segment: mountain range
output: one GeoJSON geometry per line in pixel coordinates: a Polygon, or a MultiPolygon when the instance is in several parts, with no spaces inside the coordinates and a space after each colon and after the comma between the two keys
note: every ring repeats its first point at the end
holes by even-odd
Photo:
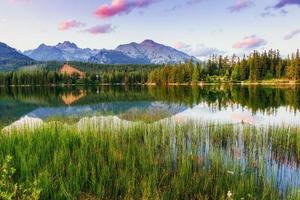
{"type": "Polygon", "coordinates": [[[42,43],[38,48],[31,50],[25,51],[23,54],[37,61],[75,61],[88,62],[100,64],[155,64],[176,63],[185,62],[189,60],[197,60],[197,59],[173,48],[168,46],[163,45],[155,42],[151,40],[146,40],[140,43],[132,43],[120,45],[115,49],[111,50],[104,49],[100,49],[80,48],[75,44],[68,41],[63,42],[58,44],[54,46],[49,46],[42,43]]]}
{"type": "Polygon", "coordinates": [[[25,55],[37,61],[80,61],[84,62],[88,61],[89,58],[97,54],[99,50],[93,50],[88,48],[82,49],[78,47],[75,43],[72,43],[68,41],[65,42],[61,43],[59,43],[55,46],[51,46],[43,44],[39,45],[36,49],[30,50],[25,51],[24,54],[25,55]]]}
{"type": "Polygon", "coordinates": [[[24,55],[16,50],[17,49],[12,48],[5,44],[0,42],[0,70],[3,71],[9,70],[22,66],[29,65],[34,63],[34,60],[24,55]]]}
{"type": "Polygon", "coordinates": [[[37,62],[54,61],[74,61],[87,62],[99,64],[166,64],[183,63],[190,60],[199,61],[194,57],[168,46],[163,45],[150,40],[146,40],[138,44],[134,42],[127,44],[123,44],[112,50],[102,49],[79,48],[76,44],[68,41],[52,46],[44,44],[39,45],[36,49],[24,51],[23,53],[5,44],[0,42],[0,70],[3,71],[16,69],[22,66],[31,65],[37,62]]]}

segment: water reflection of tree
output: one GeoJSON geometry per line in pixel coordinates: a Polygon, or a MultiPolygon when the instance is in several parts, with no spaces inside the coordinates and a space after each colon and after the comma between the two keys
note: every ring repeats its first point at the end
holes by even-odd
{"type": "Polygon", "coordinates": [[[78,96],[83,92],[87,95],[73,103],[77,105],[94,104],[101,102],[122,101],[163,101],[169,103],[174,103],[184,105],[191,107],[197,104],[205,103],[215,110],[230,107],[234,105],[248,108],[254,113],[258,111],[270,113],[274,113],[279,107],[284,106],[294,111],[300,110],[300,88],[295,86],[277,88],[279,87],[249,86],[236,86],[232,85],[228,86],[216,85],[215,86],[197,87],[183,86],[161,87],[153,86],[149,87],[143,86],[102,86],[80,87],[12,87],[0,88],[0,101],[4,99],[12,99],[24,102],[41,105],[47,105],[56,106],[64,104],[61,97],[69,95],[78,96]]]}

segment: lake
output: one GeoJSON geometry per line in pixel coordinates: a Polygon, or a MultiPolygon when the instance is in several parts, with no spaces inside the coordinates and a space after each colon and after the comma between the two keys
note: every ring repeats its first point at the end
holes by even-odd
{"type": "MultiPolygon", "coordinates": [[[[63,87],[20,87],[0,88],[0,126],[6,128],[24,123],[39,123],[57,121],[71,125],[76,123],[80,131],[80,126],[85,127],[85,122],[98,126],[101,130],[119,133],[118,126],[108,128],[103,125],[105,119],[113,120],[113,124],[124,122],[128,126],[137,122],[144,122],[142,128],[152,130],[156,140],[145,133],[131,142],[124,146],[123,152],[128,151],[127,147],[134,146],[135,142],[142,141],[146,138],[150,141],[158,141],[158,148],[167,145],[162,152],[170,157],[174,169],[181,169],[178,158],[189,158],[193,155],[194,166],[205,166],[209,169],[214,169],[214,165],[211,165],[212,160],[218,160],[220,165],[217,169],[224,167],[226,176],[241,174],[249,176],[247,180],[260,180],[262,184],[270,184],[284,197],[292,189],[297,196],[297,189],[300,185],[300,168],[298,135],[300,122],[300,86],[263,86],[215,85],[200,87],[178,86],[169,87],[149,86],[134,86],[130,87],[120,86],[63,87]],[[186,128],[171,125],[191,121],[199,122],[199,127],[194,128],[193,123],[186,128]],[[157,122],[165,122],[162,127],[156,126],[157,122]],[[161,132],[169,134],[159,134],[161,132]]],[[[23,148],[28,148],[35,156],[44,151],[51,155],[55,155],[56,150],[52,148],[39,149],[35,150],[33,142],[29,147],[26,142],[20,142],[10,148],[16,148],[20,153],[13,155],[22,158],[23,148]],[[26,146],[17,147],[22,144],[26,146]]],[[[59,140],[63,138],[68,126],[61,126],[63,135],[59,140]]],[[[3,136],[3,146],[10,137],[3,136]]],[[[54,131],[61,134],[54,126],[49,133],[54,131]]],[[[40,138],[43,142],[48,143],[48,139],[40,138]]],[[[52,138],[53,146],[58,138],[52,138]]],[[[95,163],[102,157],[95,157],[95,163]]],[[[47,128],[42,130],[48,135],[47,128]]],[[[102,136],[96,135],[95,141],[102,136]]],[[[24,137],[32,141],[28,135],[24,137]]],[[[108,137],[113,144],[114,139],[108,137]]],[[[34,136],[42,137],[41,133],[34,136]]],[[[142,147],[148,150],[152,147],[142,147]]],[[[226,179],[229,183],[231,178],[226,179]]],[[[4,146],[2,151],[6,152],[4,146]]],[[[124,144],[122,139],[120,144],[124,144]]],[[[45,157],[42,153],[40,157],[45,157]]]]}
{"type": "Polygon", "coordinates": [[[300,86],[287,86],[281,87],[267,86],[222,86],[186,87],[182,86],[166,87],[153,86],[149,87],[143,86],[130,87],[114,86],[100,86],[98,87],[22,87],[0,88],[0,111],[1,109],[0,122],[1,126],[6,126],[26,116],[32,118],[38,118],[44,121],[59,120],[74,122],[84,117],[99,116],[115,116],[120,119],[130,121],[136,121],[153,122],[173,117],[177,120],[183,120],[188,119],[226,123],[245,123],[253,125],[300,125],[300,86]]]}

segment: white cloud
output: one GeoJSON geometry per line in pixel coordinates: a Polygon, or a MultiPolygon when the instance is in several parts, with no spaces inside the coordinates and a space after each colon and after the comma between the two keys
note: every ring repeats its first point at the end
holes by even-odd
{"type": "Polygon", "coordinates": [[[224,55],[226,52],[217,48],[213,47],[207,47],[206,45],[202,44],[198,44],[193,46],[188,44],[186,44],[182,42],[179,42],[175,44],[175,48],[176,48],[184,52],[188,53],[188,54],[196,57],[200,59],[206,59],[212,55],[214,54],[217,55],[224,55]]]}

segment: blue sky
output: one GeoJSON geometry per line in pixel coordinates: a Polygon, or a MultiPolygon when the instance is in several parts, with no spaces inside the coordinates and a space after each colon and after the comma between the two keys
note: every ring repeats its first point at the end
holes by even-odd
{"type": "Polygon", "coordinates": [[[262,50],[272,48],[280,49],[283,54],[287,54],[296,50],[300,45],[300,0],[166,0],[50,0],[0,0],[0,41],[21,50],[25,50],[35,48],[42,43],[53,45],[59,42],[67,40],[74,42],[81,47],[102,48],[113,49],[119,44],[135,41],[140,42],[145,39],[151,39],[158,42],[175,47],[183,51],[201,58],[213,53],[226,54],[240,54],[247,53],[255,49],[262,50]]]}

